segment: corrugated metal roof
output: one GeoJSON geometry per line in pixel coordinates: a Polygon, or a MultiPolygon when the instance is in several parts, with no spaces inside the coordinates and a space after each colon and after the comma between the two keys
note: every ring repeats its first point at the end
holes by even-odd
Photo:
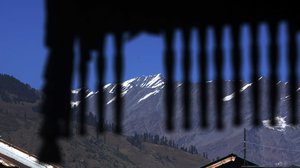
{"type": "Polygon", "coordinates": [[[52,165],[40,162],[37,157],[20,148],[13,145],[1,139],[0,140],[0,163],[2,163],[4,165],[14,165],[14,167],[22,167],[41,168],[57,168],[60,166],[52,165]]]}

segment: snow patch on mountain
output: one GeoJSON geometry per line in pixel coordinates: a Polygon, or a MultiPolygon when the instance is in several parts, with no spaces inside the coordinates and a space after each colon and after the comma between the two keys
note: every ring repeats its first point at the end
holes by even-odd
{"type": "Polygon", "coordinates": [[[110,89],[109,93],[112,93],[110,94],[114,93],[114,90],[116,86],[115,84],[112,89],[110,89]]]}
{"type": "Polygon", "coordinates": [[[76,90],[72,90],[71,93],[74,94],[78,94],[79,93],[81,89],[74,89],[76,90]]]}
{"type": "Polygon", "coordinates": [[[122,87],[127,88],[132,87],[131,84],[132,82],[136,80],[136,78],[132,78],[134,79],[130,79],[122,83],[122,87]]]}
{"type": "Polygon", "coordinates": [[[250,84],[247,84],[243,87],[241,88],[240,92],[244,91],[245,90],[252,85],[252,83],[248,83],[250,84]]]}
{"type": "Polygon", "coordinates": [[[264,127],[265,126],[267,128],[278,131],[283,132],[285,131],[287,127],[289,127],[291,126],[287,124],[286,120],[286,116],[284,117],[279,116],[275,118],[275,119],[277,123],[277,125],[273,126],[270,124],[270,120],[263,120],[262,122],[264,127]]]}
{"type": "Polygon", "coordinates": [[[288,100],[290,96],[288,95],[282,98],[280,98],[280,100],[285,101],[287,101],[287,98],[288,100]]]}
{"type": "MultiPolygon", "coordinates": [[[[87,98],[94,95],[98,93],[98,91],[96,92],[91,91],[87,90],[86,91],[87,94],[85,98],[87,98]]],[[[79,89],[71,90],[71,93],[74,94],[80,94],[78,93],[82,90],[80,87],[79,89]]]]}
{"type": "MultiPolygon", "coordinates": [[[[233,94],[228,95],[223,98],[223,101],[228,101],[234,98],[235,94],[236,93],[231,93],[233,94]]],[[[246,89],[252,85],[252,83],[251,83],[244,85],[240,90],[240,92],[242,92],[246,90],[246,89]]]]}
{"type": "Polygon", "coordinates": [[[114,98],[113,98],[105,104],[107,104],[107,105],[113,102],[116,98],[115,96],[114,98]]]}
{"type": "Polygon", "coordinates": [[[104,89],[108,88],[111,84],[110,82],[108,85],[107,83],[104,87],[104,89]]]}
{"type": "Polygon", "coordinates": [[[161,74],[158,74],[150,80],[146,85],[146,87],[151,88],[157,88],[164,85],[164,83],[161,79],[161,74]]]}
{"type": "Polygon", "coordinates": [[[96,93],[92,91],[90,91],[85,98],[89,98],[91,96],[95,95],[96,93]]]}
{"type": "Polygon", "coordinates": [[[122,91],[121,96],[124,96],[128,93],[129,89],[122,91]]]}
{"type": "Polygon", "coordinates": [[[233,93],[229,95],[224,97],[223,100],[224,101],[229,101],[234,98],[235,94],[236,93],[233,93]]]}
{"type": "Polygon", "coordinates": [[[159,90],[155,90],[154,92],[149,93],[143,97],[144,98],[139,99],[138,103],[144,100],[153,95],[155,95],[160,92],[159,90]]]}
{"type": "Polygon", "coordinates": [[[135,81],[137,79],[135,78],[128,80],[122,83],[122,94],[121,92],[122,96],[123,96],[128,93],[129,90],[133,87],[131,83],[135,81]]]}
{"type": "Polygon", "coordinates": [[[71,107],[73,108],[78,106],[80,102],[81,101],[71,101],[71,107]]]}

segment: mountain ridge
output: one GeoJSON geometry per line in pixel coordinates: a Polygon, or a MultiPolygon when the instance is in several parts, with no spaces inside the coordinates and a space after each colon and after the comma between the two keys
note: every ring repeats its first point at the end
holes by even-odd
{"type": "Polygon", "coordinates": [[[0,74],[0,99],[7,102],[13,102],[17,103],[24,102],[28,102],[33,103],[40,99],[40,95],[39,91],[33,88],[28,84],[25,84],[23,83],[17,79],[10,75],[4,74],[0,74]]]}
{"type": "MultiPolygon", "coordinates": [[[[60,165],[67,167],[130,167],[134,168],[141,167],[198,167],[208,163],[210,161],[197,154],[192,155],[179,149],[171,148],[167,146],[145,142],[141,142],[141,149],[135,146],[127,139],[130,137],[117,135],[107,131],[105,134],[97,134],[95,126],[87,125],[87,134],[83,137],[77,135],[76,122],[71,123],[72,127],[72,137],[68,139],[63,139],[59,140],[60,148],[62,155],[63,161],[60,165]]],[[[0,137],[8,142],[24,149],[30,153],[36,155],[39,153],[39,149],[42,142],[39,136],[40,126],[42,122],[42,115],[38,112],[34,112],[32,109],[38,105],[39,101],[33,103],[29,102],[25,102],[22,104],[0,100],[0,118],[2,119],[0,123],[0,137]]]]}
{"type": "MultiPolygon", "coordinates": [[[[295,159],[295,155],[300,157],[300,154],[296,154],[286,151],[287,158],[283,156],[282,150],[271,149],[265,147],[270,145],[279,146],[279,149],[285,148],[289,150],[293,146],[300,146],[300,143],[294,139],[300,138],[299,130],[299,126],[291,126],[287,120],[289,112],[289,108],[288,89],[289,83],[279,81],[277,85],[280,99],[278,105],[277,119],[281,125],[274,127],[270,126],[269,122],[268,105],[270,100],[263,98],[268,95],[268,78],[264,77],[259,77],[257,81],[261,87],[260,88],[261,97],[260,108],[261,127],[255,128],[252,124],[252,117],[253,101],[251,97],[252,91],[252,83],[248,83],[241,81],[241,86],[240,90],[242,107],[243,124],[237,128],[233,125],[234,96],[233,81],[224,81],[224,89],[223,104],[225,128],[222,132],[218,131],[215,126],[215,118],[214,93],[215,81],[207,81],[207,88],[208,94],[207,98],[208,106],[208,115],[210,126],[206,129],[199,128],[199,104],[198,100],[199,90],[198,85],[194,83],[191,86],[191,122],[192,128],[189,132],[182,128],[183,115],[182,96],[182,86],[180,82],[176,82],[174,91],[175,97],[175,102],[174,106],[175,110],[174,117],[175,128],[174,132],[168,133],[165,128],[164,95],[164,82],[162,79],[159,83],[155,83],[160,87],[154,87],[142,88],[147,85],[139,81],[135,78],[128,80],[125,83],[122,96],[124,101],[123,106],[123,129],[125,135],[129,135],[146,132],[159,134],[175,140],[177,144],[195,145],[199,151],[208,153],[208,157],[211,159],[224,156],[230,153],[235,153],[242,156],[243,144],[243,128],[247,129],[249,140],[249,160],[264,166],[275,166],[280,163],[281,165],[300,164],[300,159],[295,159]],[[298,137],[291,140],[288,137],[298,137]]],[[[113,123],[114,115],[114,94],[113,89],[116,84],[110,84],[105,86],[106,107],[106,120],[113,123]]],[[[96,103],[97,94],[87,98],[88,105],[86,111],[95,115],[97,110],[95,105],[96,103]]],[[[157,77],[153,74],[152,78],[157,77]]],[[[149,82],[152,79],[148,78],[149,82]]]]}
{"type": "MultiPolygon", "coordinates": [[[[252,100],[251,96],[252,90],[251,83],[242,82],[241,90],[241,102],[243,106],[241,113],[243,117],[243,125],[237,128],[232,125],[233,121],[233,103],[234,98],[233,94],[232,81],[224,81],[224,97],[223,95],[225,129],[221,132],[216,130],[214,125],[215,121],[214,92],[214,81],[207,81],[208,101],[208,107],[209,111],[208,115],[210,126],[206,129],[199,128],[199,115],[197,97],[199,93],[197,84],[192,84],[191,89],[192,97],[191,101],[192,113],[191,122],[193,127],[189,132],[181,128],[182,124],[182,99],[181,95],[182,89],[180,81],[175,83],[176,86],[174,92],[176,96],[174,120],[175,122],[175,128],[174,132],[165,132],[164,119],[165,115],[164,108],[164,87],[162,77],[158,75],[160,82],[151,84],[150,80],[158,76],[154,74],[151,78],[143,77],[137,83],[138,77],[126,81],[123,88],[124,110],[123,126],[124,134],[130,136],[136,133],[151,133],[160,135],[175,140],[178,144],[187,146],[191,145],[195,145],[200,153],[206,152],[208,156],[212,160],[226,155],[232,152],[242,157],[243,143],[243,129],[246,128],[247,132],[247,159],[262,166],[281,166],[296,165],[300,163],[300,140],[299,125],[294,126],[289,124],[288,120],[289,112],[288,82],[278,82],[279,95],[277,117],[279,125],[274,127],[269,124],[269,116],[267,111],[269,100],[264,98],[268,93],[268,78],[260,78],[256,81],[261,85],[260,91],[262,98],[260,103],[261,117],[260,127],[253,127],[251,122],[252,118],[252,100]]],[[[114,113],[114,84],[107,84],[105,87],[106,103],[106,121],[113,123],[114,113]]],[[[96,110],[95,105],[98,91],[88,91],[86,98],[88,102],[87,114],[96,114],[96,110]]],[[[78,94],[80,90],[73,90],[73,95],[78,94]]],[[[80,104],[80,101],[73,109],[76,110],[80,104]]],[[[73,96],[73,101],[77,101],[73,96]]],[[[296,89],[297,93],[300,89],[296,89]]]]}

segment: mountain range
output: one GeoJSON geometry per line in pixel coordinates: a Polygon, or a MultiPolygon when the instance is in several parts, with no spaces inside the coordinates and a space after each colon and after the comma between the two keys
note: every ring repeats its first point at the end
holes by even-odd
{"type": "MultiPolygon", "coordinates": [[[[76,122],[72,122],[72,137],[67,139],[60,139],[59,142],[61,154],[63,160],[59,166],[76,168],[83,167],[121,167],[135,168],[142,167],[170,167],[174,168],[189,167],[199,167],[208,164],[210,161],[202,156],[202,154],[193,154],[183,150],[159,143],[154,143],[150,141],[141,141],[135,142],[135,137],[131,136],[116,135],[110,132],[98,135],[94,126],[89,124],[87,126],[87,134],[84,136],[77,135],[78,131],[76,126],[76,122]]],[[[42,141],[39,136],[39,132],[43,117],[39,112],[39,108],[42,96],[41,92],[20,81],[9,75],[0,74],[0,138],[34,155],[38,156],[42,141]]]]}
{"type": "MultiPolygon", "coordinates": [[[[268,112],[269,101],[267,97],[268,93],[268,79],[264,77],[258,78],[256,82],[260,85],[261,100],[259,105],[260,111],[261,127],[256,127],[252,126],[252,119],[253,101],[251,97],[252,87],[252,83],[247,83],[241,81],[242,85],[240,89],[242,106],[240,111],[243,116],[243,124],[239,127],[233,126],[233,115],[235,94],[232,87],[233,81],[224,81],[224,85],[223,108],[225,127],[222,131],[218,131],[215,126],[215,110],[214,95],[215,81],[207,81],[208,97],[207,95],[208,109],[209,127],[205,129],[199,128],[199,105],[198,96],[200,91],[196,83],[191,85],[191,119],[192,129],[187,131],[181,128],[183,119],[182,91],[182,83],[176,82],[174,91],[176,98],[174,119],[175,123],[175,130],[172,132],[167,132],[165,128],[164,94],[165,80],[161,74],[143,76],[135,78],[122,82],[122,97],[124,101],[123,110],[123,135],[129,135],[147,133],[162,135],[174,140],[180,145],[195,145],[200,152],[207,153],[209,159],[214,160],[229,154],[234,153],[242,157],[244,154],[244,127],[246,130],[246,159],[262,166],[284,166],[300,164],[300,137],[299,126],[290,125],[288,121],[289,113],[289,98],[288,91],[289,83],[279,81],[276,86],[279,91],[279,99],[277,105],[277,117],[278,125],[272,127],[269,123],[268,112]]],[[[106,101],[106,122],[113,123],[114,114],[115,92],[115,88],[116,84],[110,83],[104,86],[106,101]]],[[[87,90],[86,100],[88,101],[87,113],[96,117],[96,108],[97,96],[100,92],[87,90]]],[[[77,96],[81,89],[72,90],[73,98],[71,105],[76,112],[80,105],[80,101],[77,96]]]]}
{"type": "MultiPolygon", "coordinates": [[[[243,124],[239,127],[232,126],[235,94],[232,88],[233,81],[224,81],[223,107],[225,128],[221,131],[215,128],[214,81],[207,81],[208,97],[208,119],[209,127],[205,129],[199,127],[199,105],[198,96],[200,91],[196,83],[191,85],[191,116],[192,130],[185,130],[181,127],[183,121],[182,90],[182,83],[177,82],[174,91],[176,95],[175,112],[175,131],[167,132],[165,128],[164,94],[165,80],[161,74],[142,76],[122,82],[122,95],[124,102],[123,127],[124,135],[117,139],[113,133],[106,134],[115,142],[114,146],[103,143],[104,139],[97,140],[96,136],[91,133],[87,139],[77,138],[71,142],[64,141],[62,149],[67,160],[63,165],[78,165],[79,160],[72,160],[73,155],[69,157],[67,153],[72,151],[77,156],[85,157],[88,153],[83,151],[93,151],[99,143],[107,152],[102,152],[93,159],[100,159],[96,162],[84,160],[86,165],[96,165],[101,162],[109,166],[110,161],[116,161],[122,166],[137,167],[141,166],[141,162],[137,163],[129,153],[123,152],[133,150],[141,156],[141,152],[147,154],[142,157],[150,157],[153,164],[159,167],[172,162],[169,158],[187,157],[189,161],[195,164],[197,159],[193,161],[189,160],[194,155],[182,154],[180,149],[175,156],[171,155],[177,149],[163,149],[158,145],[159,150],[166,151],[169,157],[159,161],[155,154],[143,151],[147,150],[152,151],[157,145],[150,144],[146,147],[138,150],[128,142],[125,138],[138,134],[142,135],[145,133],[167,137],[180,146],[196,146],[199,153],[203,154],[211,160],[218,159],[233,152],[243,158],[245,148],[246,152],[246,159],[261,166],[287,166],[300,164],[300,138],[299,125],[290,125],[289,120],[289,97],[288,93],[289,83],[278,81],[277,86],[280,96],[277,105],[277,117],[278,125],[272,127],[269,123],[268,112],[269,100],[265,98],[268,94],[268,78],[262,77],[256,81],[261,87],[260,116],[260,127],[252,127],[252,101],[251,97],[252,83],[243,82],[240,88],[242,107],[240,112],[243,116],[243,124]],[[116,150],[119,143],[127,144],[120,151],[116,150]],[[244,147],[244,127],[246,131],[246,148],[244,147]],[[74,147],[81,144],[82,148],[78,149],[74,147]],[[101,160],[101,156],[106,156],[106,160],[101,160]]],[[[17,145],[33,153],[37,153],[39,141],[38,136],[38,126],[41,121],[41,116],[37,111],[41,96],[41,92],[8,75],[0,75],[0,113],[2,120],[0,124],[0,136],[7,141],[17,145]],[[32,141],[37,142],[32,145],[32,141]]],[[[115,83],[105,84],[106,110],[106,123],[114,123],[115,83]]],[[[85,90],[88,104],[87,115],[92,119],[96,119],[96,102],[99,92],[95,91],[85,90]]],[[[74,112],[78,111],[80,101],[77,96],[82,89],[72,90],[73,98],[70,102],[74,112]]],[[[89,133],[96,129],[90,121],[89,133]]]]}

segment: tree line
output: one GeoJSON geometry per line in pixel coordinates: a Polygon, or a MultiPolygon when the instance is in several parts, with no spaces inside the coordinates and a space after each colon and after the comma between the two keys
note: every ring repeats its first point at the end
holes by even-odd
{"type": "Polygon", "coordinates": [[[142,143],[145,142],[161,145],[169,147],[176,149],[179,149],[183,151],[187,152],[191,154],[199,154],[197,149],[196,146],[192,145],[188,146],[190,147],[182,146],[178,145],[174,140],[169,139],[165,136],[154,135],[149,133],[137,134],[136,132],[134,135],[130,136],[127,137],[127,140],[133,145],[141,149],[142,147],[142,143]]]}
{"type": "MultiPolygon", "coordinates": [[[[169,139],[165,136],[160,136],[156,134],[155,135],[150,133],[145,133],[141,134],[135,133],[131,136],[127,136],[127,140],[133,145],[139,148],[140,149],[142,149],[142,143],[145,142],[161,145],[169,147],[176,149],[178,149],[191,154],[195,154],[200,155],[200,153],[196,147],[195,145],[185,146],[180,145],[178,144],[173,140],[169,139]]],[[[89,125],[95,126],[96,128],[98,122],[95,116],[90,112],[89,112],[86,119],[86,123],[89,125]]],[[[114,123],[109,122],[107,121],[104,122],[104,127],[105,131],[112,132],[114,132],[113,131],[115,127],[114,123]]],[[[203,157],[208,159],[208,154],[205,152],[203,152],[202,155],[203,157]]],[[[97,138],[99,135],[98,130],[97,132],[97,138]]]]}

